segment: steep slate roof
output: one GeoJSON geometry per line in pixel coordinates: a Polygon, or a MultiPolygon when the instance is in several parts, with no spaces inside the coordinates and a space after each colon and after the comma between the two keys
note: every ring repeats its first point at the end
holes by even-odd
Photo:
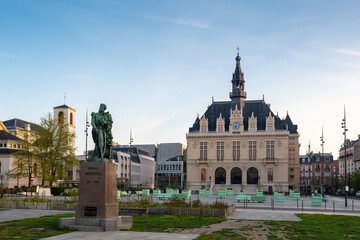
{"type": "Polygon", "coordinates": [[[21,139],[8,132],[4,130],[0,130],[0,140],[11,140],[22,141],[21,139]]]}
{"type": "Polygon", "coordinates": [[[24,127],[26,124],[30,124],[30,127],[32,130],[38,127],[39,127],[39,125],[29,122],[16,118],[12,119],[6,121],[3,121],[3,123],[6,127],[9,130],[19,128],[24,128],[24,127]]]}
{"type": "MultiPolygon", "coordinates": [[[[243,110],[244,124],[244,130],[248,130],[248,120],[251,116],[253,111],[255,117],[257,118],[257,130],[266,130],[266,117],[268,117],[270,111],[272,116],[275,116],[275,129],[280,130],[286,130],[286,123],[288,126],[288,130],[292,133],[297,133],[297,125],[293,124],[288,114],[286,119],[282,120],[277,116],[273,114],[269,107],[264,100],[249,100],[245,101],[245,105],[243,110]]],[[[225,121],[225,131],[229,131],[230,117],[230,109],[235,109],[235,103],[228,101],[223,101],[221,102],[213,102],[208,108],[205,113],[205,118],[209,119],[208,120],[208,131],[216,131],[216,120],[221,114],[225,121]]],[[[198,132],[200,128],[200,119],[197,117],[192,127],[189,128],[189,132],[198,132]]]]}

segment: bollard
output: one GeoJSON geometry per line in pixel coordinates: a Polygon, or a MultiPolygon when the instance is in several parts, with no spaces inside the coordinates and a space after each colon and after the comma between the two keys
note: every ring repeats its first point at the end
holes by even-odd
{"type": "Polygon", "coordinates": [[[244,200],[244,210],[245,208],[245,198],[244,200]]]}
{"type": "Polygon", "coordinates": [[[335,202],[333,200],[333,213],[335,213],[335,202]]]}
{"type": "Polygon", "coordinates": [[[327,201],[325,201],[325,209],[326,211],[326,207],[327,201]]]}
{"type": "Polygon", "coordinates": [[[298,200],[300,199],[297,199],[297,209],[298,207],[298,200]]]}
{"type": "Polygon", "coordinates": [[[354,199],[352,199],[352,211],[354,211],[354,199]]]}
{"type": "Polygon", "coordinates": [[[302,213],[303,211],[303,199],[302,201],[302,213]]]}

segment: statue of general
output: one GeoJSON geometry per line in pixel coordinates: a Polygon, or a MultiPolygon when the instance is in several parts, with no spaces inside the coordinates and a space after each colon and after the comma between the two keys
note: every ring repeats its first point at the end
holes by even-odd
{"type": "Polygon", "coordinates": [[[113,137],[111,132],[112,126],[113,121],[110,112],[105,112],[106,108],[106,104],[100,104],[99,111],[98,113],[92,112],[91,114],[92,136],[95,144],[95,148],[91,157],[86,161],[93,162],[111,162],[111,153],[112,141],[113,137]]]}

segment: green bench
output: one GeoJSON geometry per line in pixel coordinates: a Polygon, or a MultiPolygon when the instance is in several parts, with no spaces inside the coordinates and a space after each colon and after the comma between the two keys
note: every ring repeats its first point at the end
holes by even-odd
{"type": "Polygon", "coordinates": [[[148,189],[142,189],[142,195],[145,196],[149,196],[150,194],[150,190],[148,189]]]}
{"type": "Polygon", "coordinates": [[[274,192],[274,198],[278,201],[284,201],[284,194],[282,193],[274,192]]]}
{"type": "Polygon", "coordinates": [[[321,206],[322,204],[322,196],[320,195],[316,195],[312,194],[312,206],[321,206]]]}
{"type": "Polygon", "coordinates": [[[323,196],[322,201],[326,201],[324,202],[328,201],[328,200],[330,196],[328,195],[324,195],[324,198],[323,196]]]}
{"type": "Polygon", "coordinates": [[[134,192],[138,195],[142,195],[142,191],[136,191],[134,192]]]}
{"type": "Polygon", "coordinates": [[[206,196],[212,196],[212,190],[206,190],[206,196]]]}
{"type": "Polygon", "coordinates": [[[205,196],[206,194],[206,189],[200,189],[199,191],[199,195],[205,196]]]}
{"type": "Polygon", "coordinates": [[[266,200],[266,196],[249,196],[251,197],[250,200],[254,202],[256,201],[259,202],[265,202],[266,200]]]}
{"type": "Polygon", "coordinates": [[[247,202],[251,200],[251,196],[247,195],[238,195],[237,194],[236,199],[238,202],[242,201],[246,202],[245,201],[247,202]]]}
{"type": "Polygon", "coordinates": [[[234,196],[234,190],[232,189],[227,189],[227,195],[230,196],[234,196]]]}
{"type": "Polygon", "coordinates": [[[257,190],[256,195],[257,196],[263,196],[263,190],[257,190]]]}
{"type": "Polygon", "coordinates": [[[161,194],[161,190],[159,189],[154,189],[153,192],[153,197],[157,197],[161,194]]]}
{"type": "Polygon", "coordinates": [[[224,189],[225,190],[220,190],[219,188],[218,193],[218,197],[225,198],[226,198],[226,190],[224,189]]]}
{"type": "Polygon", "coordinates": [[[295,199],[300,199],[300,192],[295,192],[292,194],[292,198],[295,199]]]}

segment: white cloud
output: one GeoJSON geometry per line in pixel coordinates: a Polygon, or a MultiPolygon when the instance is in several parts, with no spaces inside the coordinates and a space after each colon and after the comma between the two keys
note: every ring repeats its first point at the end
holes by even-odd
{"type": "Polygon", "coordinates": [[[16,59],[27,60],[27,59],[22,57],[10,54],[4,52],[0,52],[0,57],[6,57],[16,59]]]}
{"type": "Polygon", "coordinates": [[[173,23],[179,25],[183,25],[192,27],[196,28],[207,29],[209,28],[209,25],[207,23],[197,20],[190,18],[184,18],[180,17],[176,18],[171,18],[161,17],[150,16],[146,17],[145,18],[157,20],[173,23]]]}
{"type": "Polygon", "coordinates": [[[339,49],[330,49],[333,51],[344,54],[349,55],[356,56],[360,56],[360,52],[356,50],[351,49],[347,49],[341,48],[339,49]]]}

